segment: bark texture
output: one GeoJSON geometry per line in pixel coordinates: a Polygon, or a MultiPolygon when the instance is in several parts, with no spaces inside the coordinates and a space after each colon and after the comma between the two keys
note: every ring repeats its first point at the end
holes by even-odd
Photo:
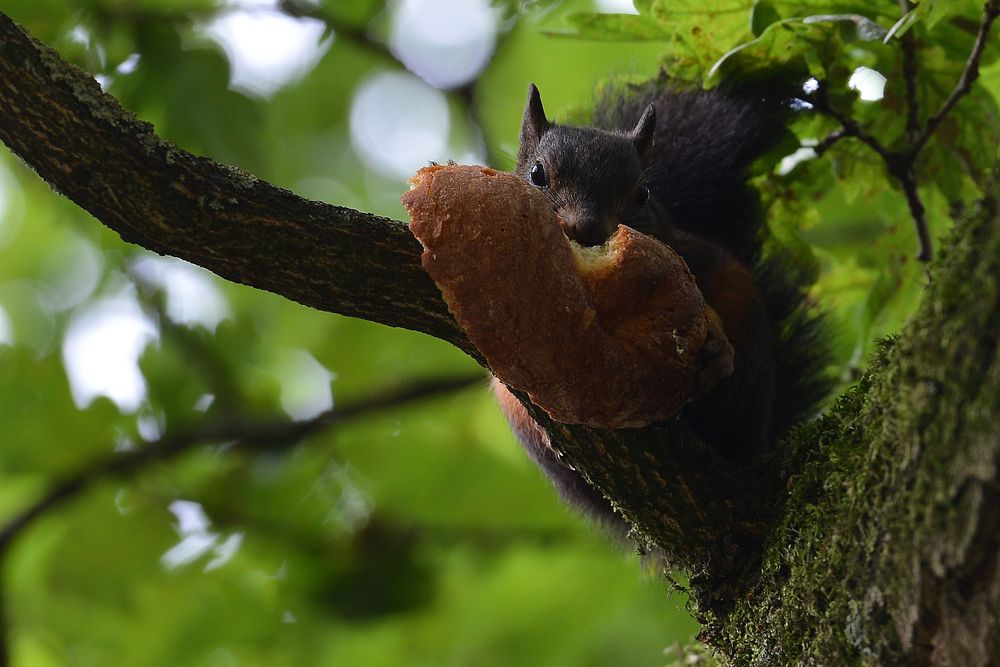
{"type": "MultiPolygon", "coordinates": [[[[1000,234],[994,198],[957,228],[948,253],[936,268],[923,307],[903,333],[886,344],[871,370],[823,420],[795,432],[777,453],[751,470],[724,464],[678,421],[635,430],[604,431],[552,423],[539,409],[532,410],[566,458],[608,496],[667,561],[688,570],[705,640],[738,665],[910,664],[985,665],[1000,662],[1000,559],[1000,485],[997,480],[999,438],[995,424],[1000,387],[996,350],[1000,308],[1000,234]]],[[[137,120],[82,73],[0,14],[0,139],[54,187],[132,243],[193,262],[226,278],[274,292],[309,306],[432,334],[479,358],[420,265],[420,246],[401,223],[301,198],[240,171],[188,153],[158,138],[149,124],[137,120]]]]}
{"type": "MultiPolygon", "coordinates": [[[[420,266],[421,246],[402,223],[298,197],[239,170],[191,154],[156,136],[152,127],[126,111],[89,76],[63,60],[0,13],[0,139],[47,182],[127,240],[151,250],[185,259],[231,280],[273,292],[315,308],[419,331],[444,339],[481,361],[481,356],[454,321],[436,287],[420,266]]],[[[743,535],[742,523],[751,522],[756,535],[761,532],[762,516],[748,500],[762,496],[721,494],[716,489],[743,489],[748,476],[719,462],[715,454],[681,429],[657,428],[614,432],[555,427],[564,439],[566,460],[605,484],[617,504],[678,564],[693,570],[710,561],[719,577],[725,575],[722,565],[736,562],[732,541],[753,542],[743,535]]]]}
{"type": "Polygon", "coordinates": [[[804,664],[923,665],[983,666],[1000,664],[1000,426],[1000,364],[996,355],[1000,322],[1000,188],[994,178],[992,192],[967,219],[957,225],[936,267],[920,308],[897,338],[886,342],[865,378],[839,400],[829,416],[797,432],[787,444],[787,497],[779,520],[769,533],[757,579],[732,609],[709,614],[708,641],[723,648],[737,664],[760,665],[804,664]]]}
{"type": "Polygon", "coordinates": [[[0,13],[0,139],[53,187],[130,242],[156,252],[182,258],[230,280],[279,294],[309,306],[424,332],[453,343],[470,354],[476,353],[458,328],[419,261],[420,246],[402,223],[345,208],[304,199],[233,167],[195,156],[156,136],[152,125],[138,119],[101,90],[94,78],[67,63],[0,13]]]}

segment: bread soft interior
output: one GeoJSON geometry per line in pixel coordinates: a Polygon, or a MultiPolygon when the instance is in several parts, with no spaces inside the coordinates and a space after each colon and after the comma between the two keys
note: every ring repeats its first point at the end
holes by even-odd
{"type": "Polygon", "coordinates": [[[569,245],[573,255],[577,269],[582,274],[587,274],[606,269],[611,261],[612,257],[611,246],[612,237],[608,242],[598,246],[584,246],[569,238],[569,245]]]}

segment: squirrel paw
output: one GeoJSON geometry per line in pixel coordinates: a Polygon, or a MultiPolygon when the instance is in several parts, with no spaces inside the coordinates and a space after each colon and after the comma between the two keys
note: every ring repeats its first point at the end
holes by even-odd
{"type": "Polygon", "coordinates": [[[731,375],[734,369],[733,363],[734,351],[723,331],[721,320],[718,315],[710,306],[706,308],[709,315],[709,329],[704,342],[699,352],[701,367],[696,377],[695,397],[702,396],[710,390],[721,380],[731,375]]]}

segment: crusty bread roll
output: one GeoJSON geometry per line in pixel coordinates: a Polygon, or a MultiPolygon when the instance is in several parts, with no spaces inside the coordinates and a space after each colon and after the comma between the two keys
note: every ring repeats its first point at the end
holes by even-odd
{"type": "Polygon", "coordinates": [[[422,169],[411,179],[411,190],[401,198],[411,217],[410,229],[425,247],[421,262],[440,289],[452,314],[502,383],[524,392],[556,421],[606,428],[639,427],[674,416],[686,403],[732,372],[732,351],[711,308],[707,307],[683,259],[661,242],[622,225],[604,246],[583,248],[567,239],[548,200],[535,188],[512,175],[478,166],[434,166],[422,169]]]}

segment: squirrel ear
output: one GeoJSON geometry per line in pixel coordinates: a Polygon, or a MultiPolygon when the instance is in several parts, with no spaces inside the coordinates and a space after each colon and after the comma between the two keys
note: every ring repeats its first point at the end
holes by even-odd
{"type": "Polygon", "coordinates": [[[629,132],[628,136],[635,146],[641,162],[644,166],[648,165],[652,157],[653,142],[656,128],[656,120],[655,103],[650,103],[645,110],[635,127],[629,132]]]}
{"type": "Polygon", "coordinates": [[[536,86],[532,83],[529,88],[529,95],[526,107],[524,112],[520,134],[521,153],[528,151],[533,152],[537,147],[542,136],[550,126],[549,121],[546,119],[539,92],[536,86]]]}

